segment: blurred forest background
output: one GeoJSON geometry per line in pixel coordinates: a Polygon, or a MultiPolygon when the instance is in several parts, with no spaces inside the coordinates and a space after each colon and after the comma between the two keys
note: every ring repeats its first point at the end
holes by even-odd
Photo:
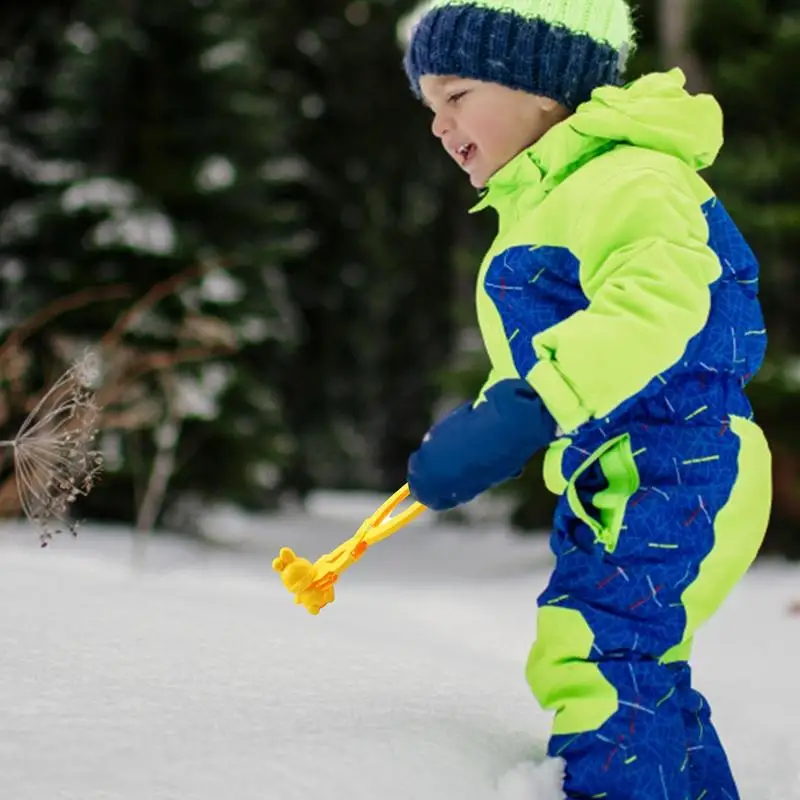
{"type": "MultiPolygon", "coordinates": [[[[208,505],[224,501],[251,510],[275,509],[316,489],[393,491],[404,481],[406,460],[435,415],[476,391],[487,370],[472,307],[474,272],[493,234],[493,215],[467,215],[475,194],[429,133],[429,115],[407,91],[397,26],[415,5],[407,0],[41,0],[0,6],[0,439],[12,435],[41,391],[87,345],[100,349],[104,363],[102,445],[108,463],[103,481],[80,505],[86,517],[191,530],[208,505]]],[[[775,505],[767,549],[800,558],[800,105],[794,96],[800,68],[800,5],[797,0],[640,0],[636,11],[642,39],[629,76],[679,64],[693,89],[713,91],[726,112],[726,148],[708,176],[755,249],[763,268],[762,294],[770,337],[768,363],[750,389],[759,420],[767,430],[775,454],[775,505]]],[[[521,532],[547,526],[554,500],[542,489],[538,463],[504,490],[513,523],[521,532]]],[[[7,517],[19,513],[9,462],[0,481],[0,506],[7,517]]]]}

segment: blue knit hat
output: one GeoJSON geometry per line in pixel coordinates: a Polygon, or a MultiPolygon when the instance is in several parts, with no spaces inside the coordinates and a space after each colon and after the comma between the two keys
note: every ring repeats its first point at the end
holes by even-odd
{"type": "Polygon", "coordinates": [[[412,28],[404,60],[404,66],[416,96],[421,96],[419,80],[422,75],[453,75],[496,83],[553,99],[572,110],[588,99],[595,88],[609,84],[620,85],[627,59],[634,46],[634,30],[630,9],[625,0],[434,0],[429,2],[412,28]]]}

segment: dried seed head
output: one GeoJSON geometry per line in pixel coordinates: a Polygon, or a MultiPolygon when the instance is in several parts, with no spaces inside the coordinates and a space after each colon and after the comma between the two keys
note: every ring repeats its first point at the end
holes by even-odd
{"type": "Polygon", "coordinates": [[[69,516],[70,505],[80,496],[88,494],[98,477],[103,465],[102,456],[93,446],[96,438],[99,413],[92,387],[99,377],[100,361],[96,355],[89,352],[67,370],[42,398],[22,425],[16,437],[4,444],[13,448],[17,484],[23,511],[28,518],[41,529],[41,545],[46,546],[54,534],[67,530],[77,535],[77,525],[69,516]]]}

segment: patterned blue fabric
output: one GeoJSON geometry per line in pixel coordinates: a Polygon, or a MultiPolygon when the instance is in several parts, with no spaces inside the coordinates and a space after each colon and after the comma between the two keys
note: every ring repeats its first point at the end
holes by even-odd
{"type": "MultiPolygon", "coordinates": [[[[701,207],[709,227],[709,245],[719,257],[723,272],[710,289],[712,296],[711,311],[705,328],[690,341],[683,358],[662,375],[656,377],[641,392],[620,405],[607,418],[587,423],[565,454],[564,473],[568,478],[597,446],[636,423],[659,426],[680,421],[681,425],[721,427],[729,414],[750,418],[753,412],[743,389],[762,364],[766,347],[765,325],[758,298],[758,261],[721,202],[714,197],[701,207]]],[[[495,257],[487,270],[484,286],[500,314],[519,374],[525,376],[537,361],[532,345],[533,336],[589,305],[578,280],[579,260],[565,248],[527,245],[510,248],[495,257]]]]}
{"type": "MultiPolygon", "coordinates": [[[[758,263],[720,201],[713,199],[702,207],[709,226],[709,244],[721,260],[722,274],[710,288],[713,300],[707,325],[689,344],[682,359],[605,419],[584,425],[564,454],[563,471],[567,479],[601,444],[624,432],[629,434],[641,484],[629,502],[616,548],[609,553],[562,495],[556,509],[551,545],[557,560],[551,580],[538,602],[578,609],[596,637],[590,658],[619,692],[619,710],[597,731],[551,738],[550,754],[567,760],[566,792],[570,798],[602,797],[606,800],[728,800],[739,797],[723,750],[713,726],[707,702],[691,687],[688,663],[661,665],[658,658],[682,641],[687,617],[680,598],[714,545],[714,519],[728,499],[737,476],[738,438],[730,429],[729,416],[753,416],[743,389],[763,361],[766,338],[758,298],[758,263]]],[[[499,255],[490,266],[484,283],[503,320],[519,372],[525,376],[536,360],[530,343],[534,335],[588,304],[578,285],[578,261],[564,249],[518,247],[499,255]]],[[[608,484],[596,463],[575,481],[586,514],[598,518],[591,499],[608,484]]],[[[569,670],[565,670],[563,697],[570,697],[569,670]]]]}
{"type": "MultiPolygon", "coordinates": [[[[579,610],[596,637],[591,658],[619,692],[619,710],[599,730],[572,737],[552,737],[550,752],[566,759],[568,766],[566,790],[581,798],[582,791],[607,792],[608,800],[634,797],[643,800],[683,800],[687,797],[723,798],[719,787],[732,785],[718,773],[722,762],[711,723],[686,729],[682,705],[694,699],[678,689],[676,671],[659,663],[658,658],[681,641],[687,621],[680,595],[697,576],[699,567],[714,545],[713,518],[727,500],[737,476],[738,439],[727,426],[650,426],[640,423],[630,428],[642,484],[627,506],[624,528],[613,553],[608,553],[562,497],[557,506],[551,543],[557,561],[550,583],[539,599],[540,604],[556,604],[579,610]],[[709,750],[696,749],[701,735],[708,734],[709,750]]],[[[585,503],[606,484],[599,470],[591,470],[580,478],[581,495],[585,503]]]]}
{"type": "MultiPolygon", "coordinates": [[[[677,700],[683,720],[686,736],[687,766],[689,773],[689,783],[691,787],[712,787],[704,797],[710,800],[717,798],[728,800],[739,796],[726,754],[712,723],[709,705],[705,697],[691,686],[691,669],[688,663],[680,662],[668,667],[674,674],[677,700]]],[[[697,790],[691,800],[703,800],[702,789],[697,790]]]]}
{"type": "Polygon", "coordinates": [[[537,18],[528,19],[517,13],[464,3],[435,8],[424,16],[415,30],[404,60],[405,68],[415,95],[420,96],[419,80],[422,75],[452,75],[495,83],[552,98],[572,110],[588,99],[595,87],[620,83],[621,54],[610,45],[537,18]]]}
{"type": "Polygon", "coordinates": [[[484,282],[485,289],[499,311],[519,375],[525,377],[537,359],[531,345],[533,336],[570,316],[573,312],[588,307],[588,301],[580,287],[578,259],[565,248],[546,246],[517,246],[504,251],[493,260],[487,271],[484,282]]]}

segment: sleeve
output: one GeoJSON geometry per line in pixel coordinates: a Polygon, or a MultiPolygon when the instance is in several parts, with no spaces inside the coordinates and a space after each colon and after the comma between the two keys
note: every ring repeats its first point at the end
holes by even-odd
{"type": "Polygon", "coordinates": [[[588,307],[536,335],[532,341],[538,360],[526,377],[565,433],[570,433],[592,418],[603,418],[681,358],[690,340],[703,329],[709,316],[711,299],[710,285],[721,275],[720,261],[708,245],[708,229],[699,202],[678,177],[664,172],[642,169],[619,175],[600,198],[594,198],[576,220],[581,285],[589,301],[588,307]]]}

